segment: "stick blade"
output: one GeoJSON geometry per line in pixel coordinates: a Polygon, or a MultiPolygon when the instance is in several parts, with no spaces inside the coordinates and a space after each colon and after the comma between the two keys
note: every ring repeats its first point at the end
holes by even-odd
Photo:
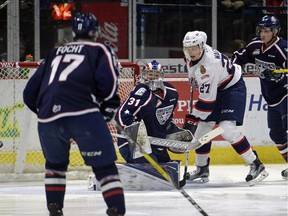
{"type": "Polygon", "coordinates": [[[203,136],[198,140],[201,145],[202,145],[208,142],[214,138],[220,135],[224,132],[224,129],[221,127],[217,127],[217,128],[211,131],[203,136]]]}

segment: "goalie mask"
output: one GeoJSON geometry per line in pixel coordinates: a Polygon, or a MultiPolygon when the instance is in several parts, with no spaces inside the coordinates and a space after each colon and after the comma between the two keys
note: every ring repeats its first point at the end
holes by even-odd
{"type": "Polygon", "coordinates": [[[207,41],[207,36],[205,32],[201,31],[193,31],[191,32],[187,32],[183,40],[183,52],[185,56],[185,57],[190,63],[191,59],[193,61],[199,60],[202,55],[207,41]],[[199,53],[197,52],[198,50],[199,52],[199,53]],[[200,47],[200,51],[199,49],[200,47]]]}
{"type": "Polygon", "coordinates": [[[86,13],[77,13],[74,18],[72,22],[72,32],[73,38],[78,39],[78,38],[89,39],[94,39],[96,42],[96,40],[99,36],[100,32],[100,29],[98,21],[94,14],[90,13],[84,14],[86,13]]]}
{"type": "Polygon", "coordinates": [[[142,83],[148,85],[149,89],[153,91],[153,92],[164,91],[164,85],[163,81],[164,77],[164,71],[160,63],[159,63],[155,60],[153,60],[153,61],[147,64],[146,65],[141,74],[142,83]]]}

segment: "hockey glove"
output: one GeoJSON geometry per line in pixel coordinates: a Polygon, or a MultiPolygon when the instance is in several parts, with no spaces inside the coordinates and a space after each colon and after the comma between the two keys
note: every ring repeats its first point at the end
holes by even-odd
{"type": "Polygon", "coordinates": [[[103,116],[103,117],[106,122],[110,122],[113,118],[117,110],[120,105],[120,99],[118,95],[115,95],[113,98],[107,101],[103,101],[100,105],[100,111],[103,116]]]}
{"type": "Polygon", "coordinates": [[[191,114],[187,114],[185,117],[185,121],[183,127],[183,129],[187,129],[188,130],[194,135],[197,128],[198,124],[200,120],[200,118],[198,118],[191,114]]]}
{"type": "Polygon", "coordinates": [[[182,129],[177,126],[174,122],[170,122],[166,129],[166,134],[167,132],[166,139],[168,139],[182,141],[188,141],[188,142],[192,141],[193,137],[190,131],[188,130],[182,129]]]}
{"type": "Polygon", "coordinates": [[[192,87],[196,89],[200,88],[199,87],[197,80],[194,78],[190,78],[189,81],[192,87]]]}
{"type": "Polygon", "coordinates": [[[265,79],[271,81],[279,82],[280,81],[285,77],[285,74],[283,73],[272,73],[274,72],[269,69],[267,69],[263,71],[262,74],[263,74],[265,79]]]}

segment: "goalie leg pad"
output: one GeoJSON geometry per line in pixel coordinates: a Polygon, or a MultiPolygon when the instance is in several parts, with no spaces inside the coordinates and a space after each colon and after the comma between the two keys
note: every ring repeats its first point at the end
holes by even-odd
{"type": "MultiPolygon", "coordinates": [[[[119,171],[119,175],[124,189],[127,190],[134,190],[138,191],[149,190],[170,190],[174,188],[171,183],[164,179],[162,175],[149,163],[127,163],[125,164],[116,164],[119,171]]],[[[172,161],[174,162],[162,163],[160,164],[163,169],[168,173],[170,177],[174,182],[178,183],[180,178],[180,161],[172,161]]],[[[88,177],[88,190],[95,190],[100,191],[100,184],[97,180],[94,173],[90,173],[88,177]]]]}

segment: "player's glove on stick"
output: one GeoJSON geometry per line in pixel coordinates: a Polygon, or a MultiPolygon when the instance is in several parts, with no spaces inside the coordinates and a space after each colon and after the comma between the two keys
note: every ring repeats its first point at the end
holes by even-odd
{"type": "Polygon", "coordinates": [[[285,76],[285,74],[283,73],[272,73],[274,72],[269,69],[267,69],[262,72],[262,73],[267,80],[272,81],[278,82],[282,80],[285,76]]]}
{"type": "Polygon", "coordinates": [[[113,98],[107,101],[103,101],[100,105],[100,111],[103,116],[103,117],[106,122],[110,122],[113,118],[117,110],[120,105],[120,99],[118,95],[115,95],[113,98]]]}
{"type": "Polygon", "coordinates": [[[190,114],[186,114],[185,119],[184,126],[183,124],[183,129],[187,129],[188,130],[193,134],[195,134],[195,132],[197,128],[198,124],[200,120],[200,118],[193,116],[195,115],[190,114]]]}

